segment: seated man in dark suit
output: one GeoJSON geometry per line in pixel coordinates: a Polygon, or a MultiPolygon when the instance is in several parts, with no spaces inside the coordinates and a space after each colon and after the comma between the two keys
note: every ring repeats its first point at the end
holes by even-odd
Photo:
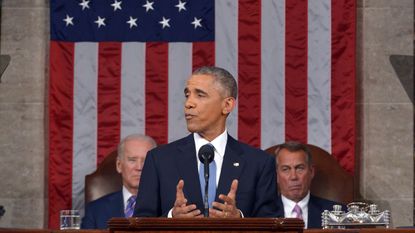
{"type": "MultiPolygon", "coordinates": [[[[277,180],[281,195],[278,196],[279,209],[278,216],[290,217],[303,219],[306,228],[322,228],[321,213],[325,210],[332,210],[334,204],[339,204],[332,201],[317,197],[310,194],[310,188],[311,182],[314,176],[314,168],[312,162],[312,156],[306,145],[296,142],[288,142],[278,147],[278,148],[275,152],[277,167],[277,180]]],[[[341,208],[345,211],[345,206],[341,208]]]]}
{"type": "Polygon", "coordinates": [[[156,147],[156,142],[151,137],[137,134],[132,134],[123,139],[118,146],[117,150],[118,154],[116,164],[117,172],[121,174],[123,185],[122,190],[107,195],[87,204],[85,208],[85,215],[82,220],[81,228],[86,229],[106,229],[108,219],[115,217],[131,217],[133,213],[142,170],[146,155],[148,151],[156,147]]]}
{"type": "Polygon", "coordinates": [[[185,97],[184,110],[187,127],[191,134],[181,139],[149,151],[144,166],[137,201],[135,216],[146,217],[156,217],[160,216],[175,217],[203,217],[202,213],[209,213],[209,217],[225,218],[230,217],[274,217],[277,211],[275,173],[275,159],[263,151],[237,141],[228,134],[226,127],[226,119],[236,105],[237,89],[236,81],[230,73],[222,68],[212,67],[202,67],[193,72],[187,82],[184,92],[185,97]],[[198,158],[198,153],[202,147],[207,147],[213,148],[214,159],[211,163],[210,175],[215,177],[209,187],[215,187],[217,192],[212,191],[209,200],[209,208],[205,208],[203,199],[205,179],[203,175],[202,164],[198,158]]]}

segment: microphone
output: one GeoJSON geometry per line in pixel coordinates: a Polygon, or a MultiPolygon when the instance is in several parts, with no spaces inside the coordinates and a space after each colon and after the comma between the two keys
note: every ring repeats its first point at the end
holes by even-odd
{"type": "Polygon", "coordinates": [[[204,216],[207,217],[209,216],[208,196],[209,180],[209,165],[214,159],[214,146],[209,143],[204,145],[200,148],[198,153],[198,157],[201,163],[203,163],[204,167],[205,188],[204,203],[204,216]]]}

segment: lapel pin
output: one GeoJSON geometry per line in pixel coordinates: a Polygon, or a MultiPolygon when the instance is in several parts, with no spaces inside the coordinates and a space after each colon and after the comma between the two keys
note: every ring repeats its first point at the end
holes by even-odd
{"type": "Polygon", "coordinates": [[[237,162],[235,163],[233,163],[234,168],[235,167],[239,167],[239,163],[237,162]]]}

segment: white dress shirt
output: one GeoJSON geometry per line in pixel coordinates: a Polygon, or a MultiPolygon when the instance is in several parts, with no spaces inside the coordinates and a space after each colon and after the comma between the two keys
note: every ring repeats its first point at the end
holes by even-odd
{"type": "Polygon", "coordinates": [[[209,143],[213,145],[215,149],[214,152],[214,160],[216,164],[216,186],[218,186],[221,170],[227,142],[228,136],[226,128],[225,131],[213,140],[209,142],[209,141],[203,138],[198,134],[194,132],[194,137],[196,152],[196,157],[198,164],[198,170],[200,169],[200,165],[201,163],[198,157],[198,152],[200,148],[204,145],[209,143]]]}
{"type": "Polygon", "coordinates": [[[125,210],[127,206],[128,199],[132,196],[133,196],[133,194],[129,192],[127,188],[124,185],[122,189],[123,198],[123,202],[124,206],[123,210],[125,210]]]}
{"type": "Polygon", "coordinates": [[[284,207],[284,217],[289,218],[294,218],[296,217],[295,213],[292,212],[294,207],[296,204],[300,206],[302,211],[302,215],[305,226],[305,229],[307,229],[308,223],[308,204],[310,197],[310,192],[308,192],[308,193],[301,201],[297,203],[287,198],[283,195],[281,195],[282,202],[284,207]]]}

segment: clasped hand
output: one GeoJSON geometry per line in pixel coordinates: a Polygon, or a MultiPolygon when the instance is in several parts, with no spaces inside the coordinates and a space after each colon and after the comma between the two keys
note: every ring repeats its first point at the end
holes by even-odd
{"type": "MultiPolygon", "coordinates": [[[[241,214],[240,210],[236,206],[236,193],[238,186],[238,181],[233,179],[229,193],[227,195],[221,194],[219,195],[219,199],[225,203],[213,202],[212,205],[215,208],[209,208],[209,217],[218,218],[240,218],[241,214]]],[[[184,181],[180,180],[176,187],[176,199],[172,211],[172,217],[177,218],[181,217],[184,218],[199,218],[203,217],[201,211],[197,208],[195,204],[187,205],[187,200],[184,195],[183,189],[184,185],[184,181]]]]}

